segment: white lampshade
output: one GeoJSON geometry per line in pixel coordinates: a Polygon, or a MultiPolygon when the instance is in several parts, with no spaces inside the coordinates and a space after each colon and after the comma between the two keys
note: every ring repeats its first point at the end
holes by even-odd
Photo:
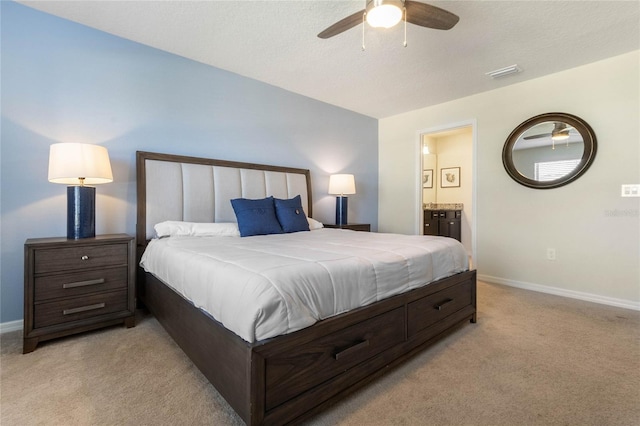
{"type": "Polygon", "coordinates": [[[354,174],[335,174],[330,176],[329,183],[329,194],[343,195],[348,194],[356,194],[354,174]]]}
{"type": "Polygon", "coordinates": [[[390,28],[399,23],[402,18],[403,12],[403,5],[401,0],[371,0],[367,6],[366,19],[370,26],[375,27],[390,28]]]}
{"type": "Polygon", "coordinates": [[[81,184],[98,184],[113,182],[113,177],[107,149],[98,145],[75,143],[58,143],[50,146],[48,178],[49,182],[74,185],[81,184]]]}

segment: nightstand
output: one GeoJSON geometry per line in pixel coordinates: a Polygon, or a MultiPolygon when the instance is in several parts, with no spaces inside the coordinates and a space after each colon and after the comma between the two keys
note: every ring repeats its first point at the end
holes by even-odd
{"type": "Polygon", "coordinates": [[[333,228],[346,229],[350,230],[359,231],[370,232],[370,224],[347,224],[343,225],[329,224],[324,224],[325,229],[326,228],[333,228]]]}
{"type": "Polygon", "coordinates": [[[29,239],[25,242],[24,318],[23,353],[33,352],[39,342],[124,322],[127,328],[135,326],[135,239],[127,234],[111,234],[76,240],[64,238],[51,238],[29,239]]]}

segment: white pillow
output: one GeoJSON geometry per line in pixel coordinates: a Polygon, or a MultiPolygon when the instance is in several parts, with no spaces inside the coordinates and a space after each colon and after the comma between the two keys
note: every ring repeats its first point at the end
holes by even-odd
{"type": "Polygon", "coordinates": [[[322,223],[313,219],[313,218],[308,217],[309,226],[310,230],[314,230],[323,228],[324,227],[322,223]]]}
{"type": "Polygon", "coordinates": [[[166,221],[156,224],[154,227],[158,237],[173,236],[240,236],[240,234],[237,223],[199,223],[176,221],[166,221]]]}

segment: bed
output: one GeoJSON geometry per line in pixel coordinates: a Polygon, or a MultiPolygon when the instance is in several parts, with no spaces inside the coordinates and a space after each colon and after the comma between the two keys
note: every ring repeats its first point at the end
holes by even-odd
{"type": "MultiPolygon", "coordinates": [[[[176,342],[236,412],[248,425],[296,423],[333,404],[443,336],[469,321],[476,322],[476,272],[457,265],[452,275],[441,278],[437,272],[427,285],[411,281],[401,293],[365,296],[365,306],[346,306],[315,318],[310,324],[301,322],[295,326],[269,334],[238,331],[225,317],[205,311],[202,303],[180,291],[165,275],[138,270],[138,299],[158,320],[176,342]]],[[[156,242],[154,225],[171,221],[194,223],[212,222],[219,223],[235,222],[235,215],[229,200],[236,198],[261,198],[270,195],[284,199],[300,195],[305,215],[312,218],[310,174],[306,169],[269,166],[146,152],[137,152],[137,235],[139,260],[156,242]]],[[[380,239],[384,237],[357,232],[333,229],[264,237],[253,240],[256,251],[264,241],[287,250],[287,245],[299,243],[299,257],[309,257],[301,247],[318,247],[322,257],[311,262],[316,269],[320,263],[323,270],[343,259],[341,253],[368,244],[366,238],[380,239]],[[322,244],[338,247],[336,252],[325,248],[322,244]]],[[[177,238],[174,245],[185,252],[193,249],[191,240],[177,238]]],[[[235,238],[227,251],[236,253],[242,238],[235,238]]],[[[448,239],[426,236],[446,245],[448,239]]],[[[402,245],[404,237],[398,236],[393,245],[402,245]]],[[[292,268],[302,271],[305,265],[295,263],[292,268]]],[[[170,265],[164,259],[159,265],[170,265]]],[[[296,257],[287,252],[288,259],[296,257]]]]}

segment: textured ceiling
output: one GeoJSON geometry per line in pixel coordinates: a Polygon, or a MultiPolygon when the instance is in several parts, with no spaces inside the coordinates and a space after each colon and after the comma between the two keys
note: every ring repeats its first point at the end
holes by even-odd
{"type": "Polygon", "coordinates": [[[316,38],[318,33],[335,22],[363,8],[365,1],[269,1],[108,1],[86,0],[82,1],[19,1],[28,6],[128,39],[267,83],[300,94],[376,118],[382,118],[538,77],[634,50],[640,49],[640,1],[424,1],[455,13],[460,17],[459,23],[449,31],[433,30],[407,24],[408,47],[403,47],[403,25],[387,30],[365,29],[366,51],[361,51],[362,25],[327,40],[316,38]],[[493,80],[484,73],[517,63],[522,69],[522,73],[493,80]]]}

